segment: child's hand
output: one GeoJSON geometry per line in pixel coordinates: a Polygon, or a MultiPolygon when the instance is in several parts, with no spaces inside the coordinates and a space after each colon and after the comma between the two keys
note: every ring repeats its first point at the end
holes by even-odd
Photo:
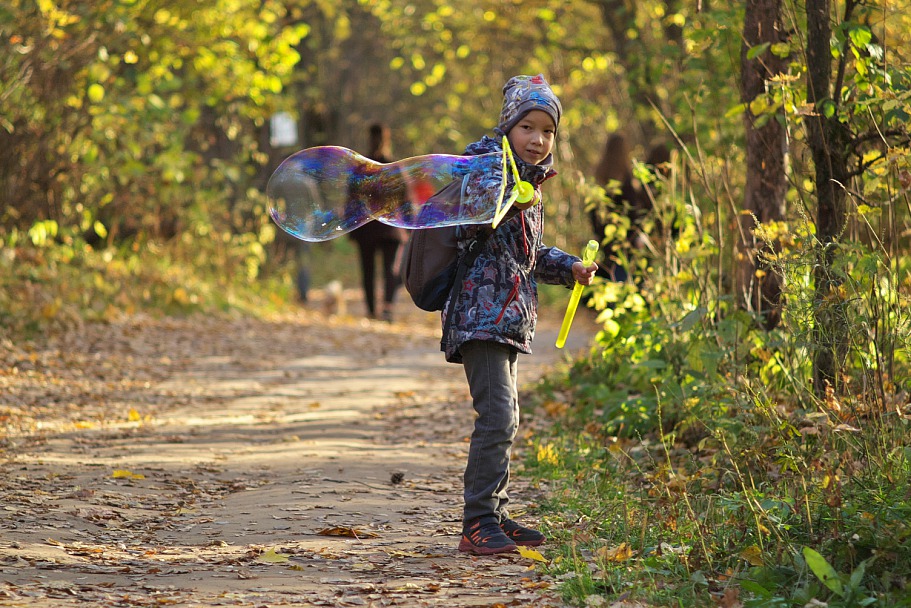
{"type": "Polygon", "coordinates": [[[574,280],[581,285],[591,285],[598,267],[597,263],[593,263],[589,266],[585,267],[581,261],[578,261],[573,264],[572,269],[574,280]]]}
{"type": "Polygon", "coordinates": [[[520,210],[524,210],[529,208],[540,202],[542,197],[541,192],[535,188],[532,198],[528,201],[524,203],[515,202],[514,207],[520,210]]]}

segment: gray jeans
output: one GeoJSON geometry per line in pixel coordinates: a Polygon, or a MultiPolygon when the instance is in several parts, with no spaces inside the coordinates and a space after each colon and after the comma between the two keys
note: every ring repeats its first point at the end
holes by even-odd
{"type": "Polygon", "coordinates": [[[484,341],[470,341],[460,347],[474,408],[477,414],[470,444],[468,460],[464,475],[464,522],[479,518],[493,521],[507,518],[510,453],[519,425],[519,412],[517,378],[517,351],[508,345],[484,341]]]}

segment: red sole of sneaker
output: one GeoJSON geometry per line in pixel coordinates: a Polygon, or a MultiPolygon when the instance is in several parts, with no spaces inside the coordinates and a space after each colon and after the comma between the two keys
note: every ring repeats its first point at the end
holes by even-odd
{"type": "Polygon", "coordinates": [[[494,555],[502,553],[517,552],[518,550],[516,545],[511,545],[503,547],[494,548],[478,547],[468,543],[460,543],[458,549],[460,552],[469,553],[476,555],[494,555]]]}

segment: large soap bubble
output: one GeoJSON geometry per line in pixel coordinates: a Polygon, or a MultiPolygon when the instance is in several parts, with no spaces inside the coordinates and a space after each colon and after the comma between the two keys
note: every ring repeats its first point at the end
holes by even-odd
{"type": "MultiPolygon", "coordinates": [[[[390,163],[377,163],[345,147],[325,146],[302,150],[283,161],[270,178],[267,188],[271,217],[281,228],[301,240],[316,242],[336,238],[374,220],[409,229],[429,228],[460,224],[481,224],[491,222],[505,213],[504,198],[509,172],[504,170],[508,152],[469,156],[434,154],[408,158],[390,163]]],[[[516,199],[512,194],[506,205],[516,199]]]]}

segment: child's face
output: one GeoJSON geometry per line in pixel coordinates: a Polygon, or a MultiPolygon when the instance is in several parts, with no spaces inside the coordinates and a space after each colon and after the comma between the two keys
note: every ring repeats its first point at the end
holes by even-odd
{"type": "Polygon", "coordinates": [[[527,163],[536,165],[545,160],[552,151],[555,139],[556,127],[552,119],[546,112],[539,110],[531,110],[510,130],[507,137],[514,151],[521,159],[527,163]]]}

